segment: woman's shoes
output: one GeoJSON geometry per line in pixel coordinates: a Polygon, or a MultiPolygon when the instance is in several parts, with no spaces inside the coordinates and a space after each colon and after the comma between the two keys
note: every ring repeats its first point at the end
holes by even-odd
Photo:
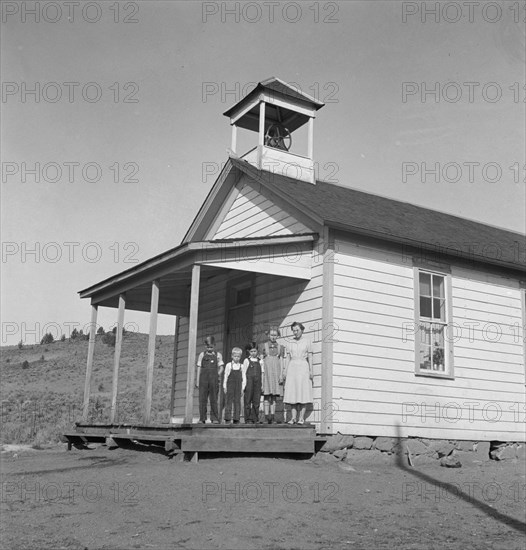
{"type": "Polygon", "coordinates": [[[296,424],[296,420],[294,419],[292,419],[288,421],[287,424],[291,425],[296,424]]]}
{"type": "Polygon", "coordinates": [[[302,425],[304,424],[304,419],[299,419],[301,420],[298,420],[297,424],[302,425]]]}

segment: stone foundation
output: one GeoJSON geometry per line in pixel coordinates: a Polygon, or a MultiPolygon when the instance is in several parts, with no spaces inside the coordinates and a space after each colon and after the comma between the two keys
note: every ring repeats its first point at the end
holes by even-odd
{"type": "Polygon", "coordinates": [[[447,467],[458,467],[463,464],[482,463],[491,460],[500,461],[505,460],[526,461],[526,444],[522,442],[501,442],[497,441],[487,442],[448,440],[438,440],[422,438],[402,438],[353,436],[338,433],[329,437],[317,455],[321,460],[352,462],[371,461],[376,463],[391,462],[401,456],[410,466],[436,462],[447,467]]]}

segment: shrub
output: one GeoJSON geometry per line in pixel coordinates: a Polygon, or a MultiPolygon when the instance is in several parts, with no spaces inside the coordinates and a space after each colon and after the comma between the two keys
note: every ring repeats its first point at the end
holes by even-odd
{"type": "Polygon", "coordinates": [[[65,334],[62,334],[61,338],[60,339],[61,342],[64,342],[66,339],[65,334]]]}
{"type": "Polygon", "coordinates": [[[54,338],[52,333],[46,333],[42,339],[40,343],[42,345],[50,344],[54,342],[54,338]]]}
{"type": "Polygon", "coordinates": [[[27,360],[23,360],[25,361],[22,364],[22,368],[25,369],[29,368],[29,366],[30,366],[28,361],[27,360]]]}
{"type": "Polygon", "coordinates": [[[21,339],[18,344],[18,349],[22,349],[23,347],[23,342],[21,339]]]}
{"type": "Polygon", "coordinates": [[[113,347],[115,346],[116,338],[115,333],[113,332],[107,332],[103,337],[103,343],[109,345],[107,346],[113,347]]]}
{"type": "Polygon", "coordinates": [[[105,332],[102,326],[100,326],[97,331],[97,334],[100,335],[104,335],[105,333],[105,332]]]}
{"type": "Polygon", "coordinates": [[[71,333],[70,339],[73,340],[77,338],[79,334],[77,329],[75,327],[71,333]]]}

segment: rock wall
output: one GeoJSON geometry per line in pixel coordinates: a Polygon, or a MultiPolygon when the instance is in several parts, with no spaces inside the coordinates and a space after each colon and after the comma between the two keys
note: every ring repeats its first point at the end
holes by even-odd
{"type": "Polygon", "coordinates": [[[328,438],[317,454],[321,459],[343,460],[348,462],[359,461],[375,461],[386,462],[393,461],[401,457],[411,466],[440,461],[441,466],[450,467],[459,467],[464,463],[480,463],[491,460],[499,461],[504,460],[515,460],[526,461],[526,447],[525,443],[495,441],[487,442],[448,440],[439,440],[420,438],[404,438],[351,436],[338,433],[328,438]]]}

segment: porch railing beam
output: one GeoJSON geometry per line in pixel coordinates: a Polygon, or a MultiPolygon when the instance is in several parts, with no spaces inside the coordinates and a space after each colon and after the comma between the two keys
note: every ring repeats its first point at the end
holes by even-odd
{"type": "Polygon", "coordinates": [[[185,410],[185,423],[192,423],[193,419],[193,404],[196,368],[196,349],[198,312],[199,302],[200,268],[200,264],[195,264],[192,269],[192,277],[189,314],[189,328],[188,351],[187,380],[185,410]]]}

